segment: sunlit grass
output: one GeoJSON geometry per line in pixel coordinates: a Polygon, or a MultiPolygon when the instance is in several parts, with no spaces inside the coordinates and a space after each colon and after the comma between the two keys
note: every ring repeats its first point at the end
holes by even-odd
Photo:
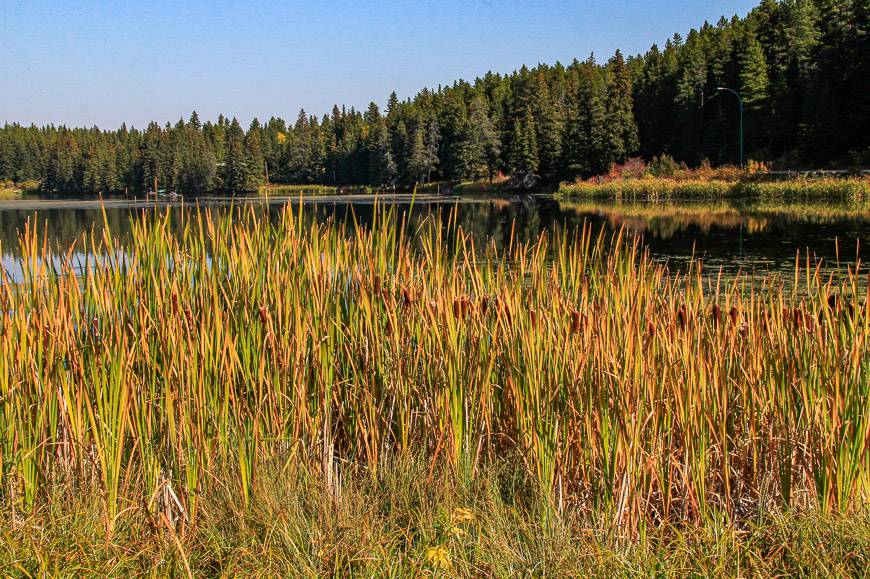
{"type": "MultiPolygon", "coordinates": [[[[523,471],[508,463],[494,464],[481,471],[473,484],[460,484],[443,469],[432,470],[425,460],[414,459],[387,463],[377,479],[350,466],[337,499],[320,480],[278,460],[264,465],[259,489],[246,504],[234,489],[222,484],[210,485],[202,496],[202,506],[195,525],[170,530],[149,506],[145,489],[131,489],[131,504],[117,525],[110,543],[106,541],[99,490],[86,485],[46,487],[44,499],[30,514],[12,520],[7,504],[0,512],[0,571],[5,575],[56,576],[186,576],[188,568],[194,576],[483,576],[683,577],[688,576],[861,576],[870,564],[870,518],[867,514],[777,513],[733,528],[720,524],[690,528],[646,526],[635,541],[619,541],[570,512],[548,524],[542,524],[540,502],[523,471]]],[[[221,481],[234,480],[234,472],[213,473],[221,481]]]]}
{"type": "Polygon", "coordinates": [[[705,198],[756,197],[768,199],[811,198],[837,198],[859,200],[870,198],[870,180],[865,177],[839,178],[799,179],[779,181],[745,180],[737,181],[715,180],[686,180],[646,177],[647,178],[607,180],[599,183],[594,181],[581,181],[561,184],[557,195],[564,197],[610,197],[631,198],[640,197],[663,198],[705,198]]]}

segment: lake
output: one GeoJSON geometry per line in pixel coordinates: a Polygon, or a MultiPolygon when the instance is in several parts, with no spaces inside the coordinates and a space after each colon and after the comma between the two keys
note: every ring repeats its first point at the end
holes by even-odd
{"type": "MultiPolygon", "coordinates": [[[[417,196],[412,205],[409,194],[379,195],[377,202],[396,206],[401,211],[411,211],[413,221],[432,213],[446,221],[455,209],[457,221],[479,241],[490,238],[503,247],[512,238],[522,241],[537,238],[541,233],[561,227],[572,228],[588,224],[596,230],[617,231],[621,228],[640,236],[654,258],[682,271],[693,257],[703,260],[705,272],[712,274],[721,270],[729,277],[739,272],[753,278],[776,271],[787,280],[793,275],[797,254],[804,264],[807,256],[826,271],[842,271],[870,255],[862,242],[870,241],[870,202],[821,202],[817,200],[766,201],[750,200],[706,201],[611,200],[561,201],[545,194],[486,197],[417,196]]],[[[36,222],[55,247],[66,249],[85,231],[103,231],[102,202],[92,199],[26,199],[0,202],[0,257],[3,267],[16,279],[19,235],[29,221],[36,222]]],[[[304,213],[320,221],[332,218],[369,222],[375,210],[375,196],[313,196],[302,200],[304,213]]],[[[131,223],[145,213],[170,211],[177,215],[183,204],[125,199],[109,199],[104,202],[106,219],[113,234],[123,241],[130,235],[131,223]]],[[[276,218],[286,203],[299,204],[299,198],[262,199],[201,197],[196,202],[211,211],[227,211],[232,204],[254,204],[276,218]]]]}

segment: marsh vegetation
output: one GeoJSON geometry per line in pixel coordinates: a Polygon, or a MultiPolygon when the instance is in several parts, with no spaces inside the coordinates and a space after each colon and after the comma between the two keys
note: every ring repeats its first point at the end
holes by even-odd
{"type": "Polygon", "coordinates": [[[609,198],[632,199],[642,198],[663,199],[708,199],[751,198],[771,200],[776,199],[794,200],[809,199],[860,201],[870,199],[870,178],[864,177],[848,178],[801,179],[784,181],[679,180],[668,178],[623,179],[601,182],[583,181],[561,184],[557,195],[564,198],[609,198]]]}
{"type": "Polygon", "coordinates": [[[710,568],[763,573],[833,570],[848,573],[866,567],[870,369],[870,302],[860,266],[824,275],[809,262],[796,264],[791,286],[773,275],[759,287],[705,275],[699,263],[680,274],[657,262],[625,231],[560,230],[500,246],[466,233],[452,217],[407,225],[402,213],[377,208],[369,225],[312,221],[288,207],[273,221],[251,206],[226,212],[151,213],[134,222],[123,250],[109,227],[78,240],[88,255],[107,256],[81,271],[46,241],[45,232],[31,226],[19,236],[20,283],[4,278],[0,295],[0,439],[3,517],[11,532],[5,563],[15,569],[73,571],[69,540],[75,536],[98,570],[143,568],[156,559],[175,570],[337,573],[381,570],[512,574],[544,564],[559,574],[595,567],[602,573],[659,569],[705,571],[694,549],[722,549],[710,568]],[[806,553],[829,544],[847,545],[810,561],[806,553]],[[786,556],[776,549],[783,533],[790,537],[786,556]],[[45,530],[29,543],[17,540],[37,528],[45,530]],[[810,532],[812,521],[826,521],[824,533],[810,532]]]}

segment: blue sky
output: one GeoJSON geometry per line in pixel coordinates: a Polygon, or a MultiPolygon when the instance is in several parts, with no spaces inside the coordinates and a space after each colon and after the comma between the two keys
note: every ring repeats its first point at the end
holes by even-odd
{"type": "Polygon", "coordinates": [[[334,103],[363,107],[372,99],[383,105],[392,89],[402,98],[411,96],[421,88],[479,76],[489,70],[508,73],[523,64],[563,62],[594,52],[602,61],[620,47],[626,55],[645,51],[650,45],[724,15],[746,14],[758,0],[562,0],[368,1],[248,2],[219,0],[182,2],[0,0],[0,121],[116,127],[125,122],[141,127],[149,120],[174,121],[196,109],[202,119],[214,119],[220,113],[237,116],[243,123],[276,115],[293,120],[300,107],[318,115],[329,111],[334,103]]]}

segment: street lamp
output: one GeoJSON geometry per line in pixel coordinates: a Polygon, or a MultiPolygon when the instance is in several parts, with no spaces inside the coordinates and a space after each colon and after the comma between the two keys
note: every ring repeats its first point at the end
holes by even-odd
{"type": "Polygon", "coordinates": [[[717,87],[716,92],[729,92],[736,96],[738,100],[739,110],[739,163],[742,168],[744,165],[744,154],[743,121],[743,101],[739,93],[727,87],[717,87]]]}

